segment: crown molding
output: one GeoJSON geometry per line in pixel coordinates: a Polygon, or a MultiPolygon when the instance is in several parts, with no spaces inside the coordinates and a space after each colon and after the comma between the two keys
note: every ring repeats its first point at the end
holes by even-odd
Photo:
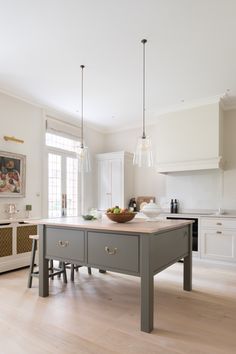
{"type": "MultiPolygon", "coordinates": [[[[146,123],[146,127],[150,127],[156,124],[158,119],[164,118],[164,116],[170,113],[172,113],[186,110],[217,103],[220,104],[223,94],[218,94],[220,95],[211,96],[211,97],[194,100],[187,102],[185,102],[162,109],[156,112],[155,111],[156,118],[148,121],[148,123],[146,123]]],[[[117,133],[129,130],[139,129],[143,126],[142,125],[141,123],[135,124],[135,123],[124,127],[111,128],[107,128],[104,133],[107,134],[117,133]]]]}
{"type": "MultiPolygon", "coordinates": [[[[53,117],[58,119],[60,118],[63,120],[71,122],[71,120],[76,123],[78,122],[78,126],[80,126],[80,121],[78,121],[81,118],[77,116],[79,115],[72,114],[65,110],[59,110],[55,107],[51,107],[46,105],[24,97],[18,95],[6,90],[0,88],[0,93],[18,100],[43,110],[44,114],[53,116],[53,117]]],[[[84,125],[86,129],[87,128],[99,133],[104,134],[104,129],[97,125],[86,121],[84,125]]]]}
{"type": "MultiPolygon", "coordinates": [[[[225,99],[226,93],[217,95],[204,98],[198,99],[187,102],[182,102],[176,105],[173,105],[157,111],[155,113],[156,118],[149,121],[145,126],[150,127],[157,123],[157,120],[170,113],[186,110],[198,107],[216,103],[220,104],[223,110],[227,110],[236,109],[236,102],[233,104],[225,103],[225,99]]],[[[48,106],[42,103],[18,95],[4,89],[0,89],[0,93],[1,93],[19,100],[48,112],[52,115],[57,115],[55,116],[63,118],[61,119],[78,121],[80,117],[65,110],[59,110],[55,107],[48,106]]],[[[142,127],[141,120],[139,123],[135,123],[128,125],[122,125],[122,127],[106,127],[92,123],[93,122],[85,121],[85,127],[101,134],[107,135],[108,134],[117,133],[129,130],[139,129],[142,127]]]]}
{"type": "Polygon", "coordinates": [[[223,110],[225,111],[234,110],[236,109],[236,96],[233,96],[226,93],[227,94],[224,94],[220,101],[220,105],[223,110]]]}

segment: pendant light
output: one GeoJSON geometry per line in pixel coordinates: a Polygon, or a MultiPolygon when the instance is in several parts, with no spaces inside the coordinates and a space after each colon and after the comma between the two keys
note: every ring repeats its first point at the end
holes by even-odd
{"type": "Polygon", "coordinates": [[[79,163],[79,171],[82,172],[88,172],[91,170],[89,153],[88,149],[89,148],[84,145],[84,128],[83,109],[83,71],[85,66],[83,65],[79,66],[81,67],[81,140],[80,145],[77,152],[77,155],[79,163]]]}
{"type": "Polygon", "coordinates": [[[151,141],[150,137],[146,136],[145,123],[145,46],[147,42],[147,40],[146,39],[142,39],[141,43],[143,44],[143,113],[142,122],[143,128],[142,135],[138,140],[135,153],[134,155],[133,164],[138,166],[139,167],[153,167],[153,158],[151,146],[151,141]]]}

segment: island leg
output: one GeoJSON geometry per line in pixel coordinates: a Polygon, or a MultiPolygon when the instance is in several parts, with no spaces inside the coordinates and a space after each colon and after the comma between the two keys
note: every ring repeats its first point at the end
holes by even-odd
{"type": "Polygon", "coordinates": [[[153,273],[151,268],[150,259],[150,235],[141,235],[141,244],[140,261],[141,283],[141,330],[148,333],[153,330],[153,314],[154,308],[153,304],[154,300],[154,284],[153,273]]]}
{"type": "Polygon", "coordinates": [[[184,257],[184,287],[183,285],[184,290],[189,291],[193,290],[192,289],[192,225],[189,225],[189,235],[188,233],[189,241],[189,252],[188,256],[184,257]]]}
{"type": "Polygon", "coordinates": [[[38,226],[39,230],[39,296],[42,297],[47,297],[49,294],[49,286],[48,267],[48,261],[45,257],[45,236],[46,238],[45,231],[45,225],[40,225],[38,226]]]}

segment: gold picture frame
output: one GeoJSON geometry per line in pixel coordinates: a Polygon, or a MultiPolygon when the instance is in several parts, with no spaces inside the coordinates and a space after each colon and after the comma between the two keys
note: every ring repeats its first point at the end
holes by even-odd
{"type": "Polygon", "coordinates": [[[24,155],[8,152],[0,151],[0,197],[6,197],[4,198],[15,197],[25,197],[26,173],[26,156],[24,155]]]}

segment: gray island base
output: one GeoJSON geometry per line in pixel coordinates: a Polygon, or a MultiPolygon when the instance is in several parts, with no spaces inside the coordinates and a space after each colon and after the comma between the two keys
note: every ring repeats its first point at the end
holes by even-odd
{"type": "Polygon", "coordinates": [[[141,277],[141,330],[150,333],[153,329],[154,275],[156,274],[183,258],[184,259],[183,270],[183,289],[187,291],[192,291],[192,240],[191,221],[181,220],[167,220],[152,222],[147,222],[137,219],[125,224],[118,224],[104,219],[100,221],[84,221],[78,217],[68,217],[64,218],[36,220],[39,225],[39,296],[46,298],[49,294],[48,265],[48,259],[53,259],[91,267],[141,277]]]}

